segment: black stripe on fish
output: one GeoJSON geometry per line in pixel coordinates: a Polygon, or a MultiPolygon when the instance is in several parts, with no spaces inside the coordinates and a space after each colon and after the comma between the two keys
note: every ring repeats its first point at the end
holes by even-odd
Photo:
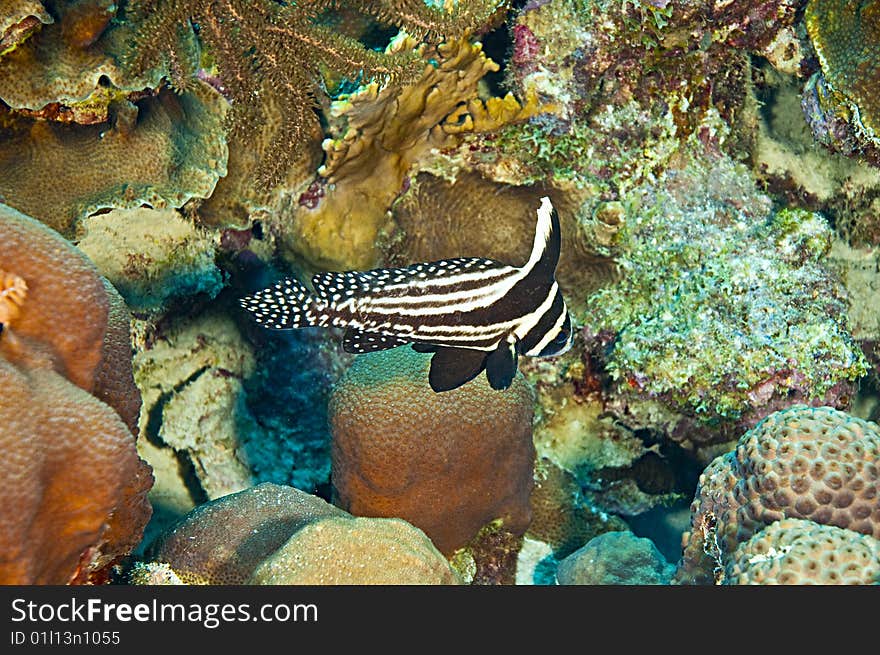
{"type": "Polygon", "coordinates": [[[420,352],[434,352],[429,379],[433,388],[439,391],[458,387],[485,370],[492,388],[507,389],[516,373],[518,354],[547,356],[564,352],[571,344],[571,326],[562,296],[554,279],[561,243],[558,215],[547,197],[541,200],[533,245],[528,261],[519,268],[488,259],[462,258],[417,264],[404,268],[319,273],[313,277],[314,295],[297,281],[287,281],[243,299],[241,304],[264,326],[283,329],[317,325],[333,325],[347,327],[342,348],[353,353],[371,352],[410,343],[420,352]]]}

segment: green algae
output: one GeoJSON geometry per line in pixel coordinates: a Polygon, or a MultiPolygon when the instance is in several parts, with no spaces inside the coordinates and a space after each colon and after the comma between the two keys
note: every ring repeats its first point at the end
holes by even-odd
{"type": "Polygon", "coordinates": [[[751,182],[744,170],[724,158],[714,161],[692,160],[684,170],[671,171],[655,186],[647,184],[627,196],[621,262],[626,272],[622,279],[588,298],[587,326],[593,333],[610,332],[616,336],[605,368],[621,391],[663,398],[678,410],[706,420],[735,419],[752,407],[786,392],[802,393],[809,398],[821,398],[840,382],[855,380],[866,373],[868,365],[847,329],[845,292],[837,277],[822,264],[834,234],[821,215],[798,209],[762,212],[760,199],[737,197],[736,188],[747,195],[751,182]],[[668,188],[669,183],[691,189],[689,198],[675,197],[682,191],[668,188]]]}

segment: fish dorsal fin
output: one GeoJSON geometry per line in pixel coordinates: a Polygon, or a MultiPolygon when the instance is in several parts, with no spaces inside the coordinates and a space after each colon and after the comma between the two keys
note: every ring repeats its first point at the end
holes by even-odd
{"type": "Polygon", "coordinates": [[[497,348],[487,355],[485,365],[487,378],[491,387],[496,390],[502,390],[506,389],[511,385],[517,370],[518,356],[515,344],[504,341],[502,341],[497,348]]]}
{"type": "Polygon", "coordinates": [[[544,195],[541,199],[541,204],[537,211],[537,225],[532,250],[528,261],[523,268],[530,270],[538,270],[548,273],[552,278],[559,260],[561,244],[561,234],[558,213],[548,197],[544,195]]]}
{"type": "Polygon", "coordinates": [[[486,352],[473,349],[440,347],[434,354],[431,360],[429,379],[430,386],[436,392],[448,391],[459,387],[476,377],[484,368],[486,356],[486,352]]]}
{"type": "Polygon", "coordinates": [[[397,337],[374,332],[365,331],[354,328],[348,328],[344,335],[342,344],[344,352],[355,354],[360,354],[385,350],[410,343],[408,340],[397,337]]]}

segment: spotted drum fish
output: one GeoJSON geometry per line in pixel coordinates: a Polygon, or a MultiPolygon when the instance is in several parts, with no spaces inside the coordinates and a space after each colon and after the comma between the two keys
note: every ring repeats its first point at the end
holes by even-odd
{"type": "Polygon", "coordinates": [[[241,304],[264,327],[279,329],[337,326],[346,328],[342,346],[346,352],[360,354],[411,344],[418,352],[433,352],[428,381],[436,393],[457,388],[474,378],[485,369],[490,386],[498,391],[509,387],[516,373],[519,354],[542,357],[563,354],[572,344],[571,320],[555,277],[561,242],[558,214],[546,196],[537,211],[537,227],[530,258],[521,268],[488,259],[458,258],[417,264],[404,268],[319,273],[312,278],[313,293],[296,279],[285,279],[275,285],[241,299],[241,304]]]}

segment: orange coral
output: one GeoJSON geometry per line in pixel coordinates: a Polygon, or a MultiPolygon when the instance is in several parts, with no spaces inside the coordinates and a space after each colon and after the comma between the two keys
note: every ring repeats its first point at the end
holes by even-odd
{"type": "Polygon", "coordinates": [[[336,386],[329,407],[332,437],[332,480],[340,506],[358,516],[402,518],[425,531],[440,551],[447,555],[468,543],[486,523],[502,518],[504,530],[522,535],[530,521],[529,495],[533,485],[532,474],[534,455],[532,436],[534,393],[520,373],[505,393],[493,392],[483,376],[458,389],[437,395],[428,385],[429,356],[404,347],[359,357],[336,386]]]}
{"type": "Polygon", "coordinates": [[[0,524],[0,583],[61,583],[97,580],[111,563],[130,552],[139,541],[151,512],[145,496],[152,483],[149,466],[138,457],[132,432],[140,409],[140,397],[133,382],[127,313],[121,299],[83,255],[52,230],[6,206],[0,204],[0,263],[28,283],[27,298],[16,305],[20,313],[0,336],[0,382],[4,391],[0,404],[0,446],[5,454],[0,464],[0,498],[5,509],[0,524]]]}
{"type": "Polygon", "coordinates": [[[0,270],[0,331],[20,315],[21,307],[27,295],[27,285],[24,279],[15,274],[0,270]]]}

